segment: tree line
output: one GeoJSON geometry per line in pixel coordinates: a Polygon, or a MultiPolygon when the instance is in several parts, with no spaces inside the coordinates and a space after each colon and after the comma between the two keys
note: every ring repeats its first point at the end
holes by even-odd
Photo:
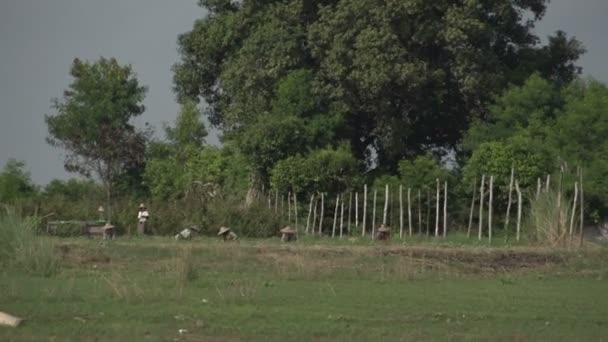
{"type": "MultiPolygon", "coordinates": [[[[147,88],[140,84],[131,66],[106,57],[95,61],[74,60],[70,72],[72,82],[61,97],[52,100],[52,112],[46,115],[49,143],[66,151],[65,169],[100,181],[108,208],[114,200],[173,202],[176,209],[211,207],[216,200],[250,208],[277,191],[282,194],[293,193],[303,199],[319,193],[349,193],[368,185],[376,188],[405,186],[423,194],[435,188],[436,179],[449,182],[455,216],[467,217],[470,197],[482,174],[495,176],[497,206],[506,206],[511,169],[517,175],[518,185],[532,194],[539,178],[558,173],[566,166],[585,169],[587,216],[598,221],[608,208],[607,185],[603,177],[608,170],[603,153],[606,149],[608,88],[599,81],[580,78],[581,68],[575,63],[585,51],[582,43],[559,30],[542,45],[533,28],[546,12],[547,0],[437,1],[402,0],[398,1],[332,0],[315,1],[203,0],[198,2],[209,14],[195,22],[192,29],[177,38],[180,60],[173,66],[175,95],[182,108],[175,122],[163,126],[164,138],[153,137],[151,126],[137,127],[133,119],[145,113],[143,102],[147,88]],[[221,146],[207,145],[205,121],[221,132],[221,146]]],[[[25,176],[21,192],[2,184],[24,166],[11,161],[0,177],[0,200],[4,202],[36,192],[25,176]]],[[[90,186],[89,182],[61,183],[65,187],[90,186]]],[[[184,213],[180,221],[196,220],[184,213]]]]}

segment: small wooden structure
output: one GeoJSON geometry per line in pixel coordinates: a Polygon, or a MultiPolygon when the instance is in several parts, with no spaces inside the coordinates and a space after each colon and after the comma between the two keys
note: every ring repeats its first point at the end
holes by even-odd
{"type": "Polygon", "coordinates": [[[281,241],[286,242],[296,241],[297,239],[297,234],[296,230],[295,230],[289,226],[287,226],[280,230],[281,236],[281,241]]]}
{"type": "Polygon", "coordinates": [[[390,239],[391,235],[391,231],[389,227],[388,228],[385,224],[381,224],[379,228],[377,230],[376,239],[385,241],[390,239]]]}
{"type": "Polygon", "coordinates": [[[237,235],[233,232],[232,232],[230,228],[222,226],[220,228],[217,235],[222,237],[224,241],[235,241],[238,239],[237,235]]]}
{"type": "Polygon", "coordinates": [[[46,229],[47,234],[64,236],[69,235],[83,235],[88,237],[99,236],[103,237],[105,239],[114,239],[116,236],[116,227],[104,221],[89,221],[67,220],[65,221],[51,221],[47,222],[46,229]],[[72,231],[67,233],[61,231],[61,227],[67,227],[72,226],[72,231]]]}

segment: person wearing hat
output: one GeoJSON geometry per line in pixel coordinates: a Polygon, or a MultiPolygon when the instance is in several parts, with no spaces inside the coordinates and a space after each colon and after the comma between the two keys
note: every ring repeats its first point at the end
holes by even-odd
{"type": "Polygon", "coordinates": [[[232,232],[230,228],[224,227],[220,227],[218,234],[218,236],[222,236],[223,240],[226,241],[235,241],[238,239],[237,235],[233,232],[232,232]]]}
{"type": "Polygon", "coordinates": [[[116,234],[115,227],[116,226],[112,225],[108,222],[102,227],[103,231],[103,239],[105,240],[110,239],[114,239],[116,234]]]}
{"type": "Polygon", "coordinates": [[[194,226],[191,226],[193,227],[183,229],[181,232],[175,235],[175,240],[182,240],[180,239],[190,240],[193,236],[194,235],[200,231],[198,227],[194,226]]]}
{"type": "Polygon", "coordinates": [[[139,205],[139,209],[137,219],[138,219],[138,223],[137,227],[138,235],[142,235],[146,234],[146,225],[149,218],[149,213],[146,208],[144,204],[143,203],[139,205]]]}
{"type": "Polygon", "coordinates": [[[280,230],[281,236],[281,241],[285,242],[296,241],[297,239],[296,230],[295,230],[289,226],[287,226],[280,230]]]}
{"type": "Polygon", "coordinates": [[[389,240],[390,238],[390,228],[385,225],[386,224],[381,224],[377,231],[377,237],[376,235],[377,240],[389,240]]]}

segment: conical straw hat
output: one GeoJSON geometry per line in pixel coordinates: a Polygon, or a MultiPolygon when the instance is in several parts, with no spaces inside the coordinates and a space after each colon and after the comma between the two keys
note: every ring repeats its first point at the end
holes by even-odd
{"type": "Polygon", "coordinates": [[[218,235],[222,235],[230,231],[230,228],[224,227],[220,227],[220,229],[218,233],[218,235]]]}
{"type": "Polygon", "coordinates": [[[287,226],[280,230],[281,233],[288,234],[293,234],[297,232],[292,228],[289,226],[287,226]]]}

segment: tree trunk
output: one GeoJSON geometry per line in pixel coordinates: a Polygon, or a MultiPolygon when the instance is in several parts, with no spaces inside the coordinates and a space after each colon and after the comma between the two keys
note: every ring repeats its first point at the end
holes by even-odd
{"type": "Polygon", "coordinates": [[[332,238],[335,237],[337,221],[338,210],[339,204],[340,196],[338,193],[336,200],[336,204],[334,213],[334,217],[332,231],[332,235],[331,233],[332,238]]]}
{"type": "Polygon", "coordinates": [[[510,211],[512,203],[512,195],[514,179],[514,169],[512,166],[511,170],[509,187],[508,200],[508,204],[506,212],[505,224],[504,228],[505,234],[505,240],[508,240],[508,231],[510,215],[510,211]]]}
{"type": "Polygon", "coordinates": [[[385,189],[385,197],[383,215],[383,221],[382,221],[384,225],[387,225],[387,216],[389,200],[389,188],[388,184],[386,184],[385,189]]]}
{"type": "Polygon", "coordinates": [[[515,186],[518,198],[518,207],[516,233],[516,241],[518,241],[519,243],[520,237],[521,218],[522,212],[522,205],[523,207],[522,198],[522,194],[519,185],[518,181],[515,181],[515,186]]]}
{"type": "Polygon", "coordinates": [[[474,180],[473,191],[473,197],[471,203],[469,217],[469,221],[467,231],[467,238],[471,238],[470,237],[472,226],[474,209],[475,205],[476,194],[477,184],[477,179],[476,176],[474,180]]]}
{"type": "Polygon", "coordinates": [[[489,237],[488,235],[488,240],[491,245],[492,241],[492,221],[493,201],[493,187],[494,175],[490,176],[489,191],[489,196],[488,217],[488,231],[489,237]]]}
{"type": "Polygon", "coordinates": [[[439,237],[439,231],[440,207],[440,184],[439,179],[436,179],[436,211],[435,230],[435,237],[439,237]]]}
{"type": "Polygon", "coordinates": [[[481,241],[482,239],[483,216],[484,197],[485,177],[485,176],[486,175],[482,174],[480,189],[480,200],[479,217],[478,236],[478,240],[481,241]]]}

